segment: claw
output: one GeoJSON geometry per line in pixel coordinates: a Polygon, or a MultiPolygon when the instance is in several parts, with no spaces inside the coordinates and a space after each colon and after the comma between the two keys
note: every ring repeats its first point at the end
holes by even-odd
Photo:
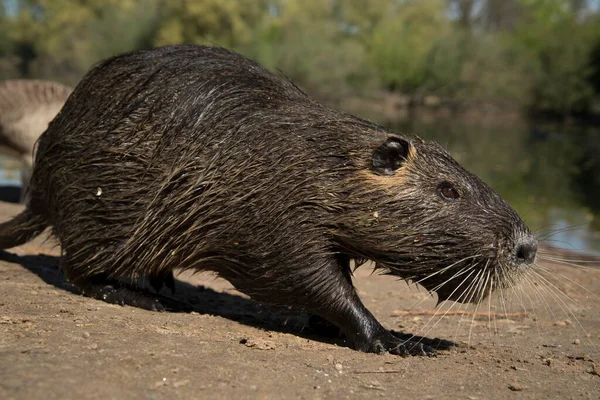
{"type": "MultiPolygon", "coordinates": [[[[411,335],[407,335],[391,331],[386,331],[383,337],[381,337],[373,342],[371,346],[371,352],[380,353],[386,352],[404,357],[411,356],[416,356],[437,357],[437,351],[432,340],[424,338],[415,337],[411,335]]],[[[439,347],[443,349],[447,349],[444,345],[439,347]]]]}

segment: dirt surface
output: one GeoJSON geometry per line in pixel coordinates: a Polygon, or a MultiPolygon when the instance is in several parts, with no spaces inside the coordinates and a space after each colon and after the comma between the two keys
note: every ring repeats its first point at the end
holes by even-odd
{"type": "MultiPolygon", "coordinates": [[[[0,254],[0,399],[97,399],[284,398],[343,398],[478,399],[517,398],[600,399],[600,271],[598,263],[588,262],[583,269],[543,261],[539,264],[560,280],[552,293],[536,285],[545,296],[537,296],[532,288],[506,296],[512,307],[499,300],[482,305],[475,314],[473,307],[444,304],[435,318],[435,298],[390,277],[371,275],[368,266],[356,271],[357,287],[366,306],[390,329],[453,340],[460,345],[431,358],[365,354],[347,348],[342,340],[332,342],[304,329],[305,317],[261,306],[235,291],[229,284],[208,274],[178,276],[176,296],[194,305],[196,311],[189,313],[160,313],[112,305],[78,295],[65,283],[57,269],[58,245],[51,239],[37,239],[33,242],[0,254]]],[[[20,211],[20,206],[0,203],[1,222],[20,211]]]]}

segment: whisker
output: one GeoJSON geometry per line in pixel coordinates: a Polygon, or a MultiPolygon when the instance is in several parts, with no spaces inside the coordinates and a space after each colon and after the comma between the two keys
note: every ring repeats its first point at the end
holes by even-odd
{"type": "Polygon", "coordinates": [[[583,326],[577,317],[568,305],[564,301],[561,297],[561,295],[570,301],[574,303],[577,307],[583,308],[579,303],[563,292],[551,282],[546,278],[538,271],[532,270],[532,272],[538,276],[544,284],[548,290],[547,291],[552,297],[566,315],[570,315],[574,320],[586,337],[588,337],[588,333],[583,326]],[[555,289],[550,291],[550,288],[555,289]]]}
{"type": "MultiPolygon", "coordinates": [[[[470,342],[472,334],[472,330],[474,325],[475,316],[478,310],[481,303],[480,301],[477,301],[475,309],[473,313],[469,330],[469,334],[468,339],[467,346],[470,347],[470,342]]],[[[478,297],[480,295],[479,291],[482,284],[484,280],[480,277],[483,277],[483,273],[477,276],[479,276],[479,283],[476,288],[474,292],[478,297]]],[[[487,267],[489,263],[489,259],[487,265],[486,263],[486,268],[482,269],[482,273],[483,272],[487,271],[487,267]]],[[[469,304],[472,300],[472,298],[469,298],[469,304]]]]}
{"type": "Polygon", "coordinates": [[[544,238],[538,238],[538,240],[543,242],[544,241],[551,237],[561,233],[576,231],[576,230],[581,228],[587,226],[587,223],[582,223],[578,224],[561,228],[548,232],[544,238]]]}
{"type": "MultiPolygon", "coordinates": [[[[472,301],[474,291],[476,284],[479,280],[479,276],[480,277],[484,271],[483,268],[476,276],[471,283],[468,288],[463,292],[465,301],[469,296],[469,300],[460,303],[459,309],[460,311],[463,307],[467,308],[469,303],[472,301]]],[[[456,341],[456,337],[458,336],[458,332],[460,327],[460,320],[462,317],[461,315],[457,324],[456,322],[456,327],[454,335],[454,341],[456,341]]],[[[459,313],[451,319],[451,324],[454,324],[454,320],[459,313]]],[[[462,301],[462,296],[458,299],[462,301]]]]}
{"type": "MultiPolygon", "coordinates": [[[[556,253],[550,252],[552,251],[547,252],[543,250],[538,250],[538,254],[539,254],[549,259],[554,261],[555,260],[566,262],[577,263],[583,263],[598,264],[600,268],[600,257],[597,259],[592,260],[578,259],[568,259],[562,258],[558,255],[556,253]]],[[[579,265],[575,264],[573,265],[577,266],[579,265]]],[[[589,256],[592,257],[596,257],[594,256],[589,256]]]]}
{"type": "MultiPolygon", "coordinates": [[[[523,284],[520,286],[527,285],[527,290],[521,290],[525,295],[528,299],[531,306],[533,316],[538,315],[536,314],[535,303],[531,295],[530,296],[530,292],[535,292],[537,289],[533,287],[533,286],[531,282],[528,278],[528,274],[523,274],[522,279],[521,277],[523,284]]],[[[541,337],[541,332],[538,321],[536,316],[534,320],[538,334],[538,337],[542,338],[541,337]]]]}
{"type": "Polygon", "coordinates": [[[464,261],[476,258],[481,256],[478,255],[472,255],[474,256],[469,256],[462,259],[456,262],[452,263],[452,264],[437,271],[413,283],[418,284],[419,284],[423,282],[425,280],[430,278],[434,276],[445,272],[451,268],[455,266],[464,261]]]}
{"type": "Polygon", "coordinates": [[[539,299],[542,300],[551,317],[553,321],[557,321],[557,318],[552,309],[546,298],[542,292],[542,288],[540,287],[541,283],[539,284],[535,281],[530,279],[536,279],[535,269],[531,269],[533,270],[527,272],[529,273],[525,275],[524,278],[531,282],[532,286],[535,290],[535,292],[539,299]]]}
{"type": "MultiPolygon", "coordinates": [[[[539,270],[543,271],[553,276],[557,275],[565,279],[584,291],[595,299],[600,300],[600,296],[593,292],[588,289],[582,285],[578,283],[562,273],[556,272],[551,271],[545,267],[540,267],[539,270]]],[[[578,290],[569,285],[563,281],[563,285],[564,284],[570,289],[572,289],[576,291],[581,294],[578,290]]]]}
{"type": "MultiPolygon", "coordinates": [[[[443,318],[458,302],[454,302],[438,320],[438,321],[421,336],[426,337],[432,329],[434,329],[437,325],[443,318]]],[[[460,289],[460,288],[469,278],[475,272],[474,268],[461,282],[452,292],[449,297],[452,297],[455,292],[460,289]]],[[[437,316],[438,312],[436,312],[423,327],[424,328],[431,323],[433,319],[437,316]]],[[[467,288],[473,284],[475,280],[472,280],[467,288]]],[[[465,293],[464,291],[459,297],[459,301],[465,293]]],[[[411,336],[414,337],[414,335],[411,336]]]]}
{"type": "MultiPolygon", "coordinates": [[[[510,320],[508,318],[508,314],[505,300],[505,296],[502,283],[499,286],[500,293],[499,297],[503,312],[506,320],[510,320]]],[[[507,276],[506,271],[503,265],[499,263],[499,267],[501,272],[503,276],[507,276]]],[[[516,340],[514,336],[512,336],[512,340],[513,340],[515,347],[516,345],[516,340]]]]}
{"type": "Polygon", "coordinates": [[[568,262],[561,259],[549,257],[545,255],[540,255],[541,260],[545,261],[549,261],[563,265],[578,269],[594,271],[596,271],[600,270],[600,266],[596,267],[579,265],[574,263],[575,262],[568,262]]]}
{"type": "MultiPolygon", "coordinates": [[[[446,284],[452,280],[463,274],[468,272],[474,269],[478,264],[474,265],[464,269],[459,270],[447,280],[433,288],[430,292],[434,292],[440,289],[446,284]]],[[[423,303],[424,301],[428,299],[428,297],[423,297],[423,298],[419,300],[409,307],[408,309],[411,310],[423,303]]]]}

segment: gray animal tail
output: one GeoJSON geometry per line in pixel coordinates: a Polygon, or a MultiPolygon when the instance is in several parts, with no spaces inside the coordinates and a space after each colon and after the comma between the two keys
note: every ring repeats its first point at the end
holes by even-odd
{"type": "Polygon", "coordinates": [[[35,214],[27,207],[25,210],[9,221],[0,224],[0,249],[6,249],[18,246],[27,242],[33,239],[42,233],[49,224],[45,219],[40,216],[35,214]]]}

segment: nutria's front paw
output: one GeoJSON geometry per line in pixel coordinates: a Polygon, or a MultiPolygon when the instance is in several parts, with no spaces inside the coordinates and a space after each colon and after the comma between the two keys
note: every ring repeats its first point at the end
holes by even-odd
{"type": "Polygon", "coordinates": [[[402,356],[404,357],[409,356],[418,356],[437,357],[437,351],[432,347],[417,341],[406,341],[401,344],[387,351],[390,352],[389,353],[402,356]]]}
{"type": "Polygon", "coordinates": [[[453,347],[458,346],[453,342],[448,340],[437,338],[430,339],[430,338],[409,334],[398,332],[391,330],[390,333],[397,338],[406,341],[418,342],[423,344],[436,350],[448,350],[453,347]]]}
{"type": "Polygon", "coordinates": [[[437,351],[432,347],[417,341],[399,341],[395,343],[389,342],[385,344],[378,340],[373,343],[370,350],[371,352],[380,353],[389,352],[390,354],[399,355],[403,357],[412,356],[423,356],[434,357],[437,355],[437,351]]]}
{"type": "Polygon", "coordinates": [[[454,342],[438,339],[430,339],[422,337],[390,331],[386,331],[373,341],[369,349],[370,352],[381,353],[387,352],[391,354],[403,356],[424,356],[433,357],[437,356],[437,350],[446,350],[453,346],[454,342]]]}

